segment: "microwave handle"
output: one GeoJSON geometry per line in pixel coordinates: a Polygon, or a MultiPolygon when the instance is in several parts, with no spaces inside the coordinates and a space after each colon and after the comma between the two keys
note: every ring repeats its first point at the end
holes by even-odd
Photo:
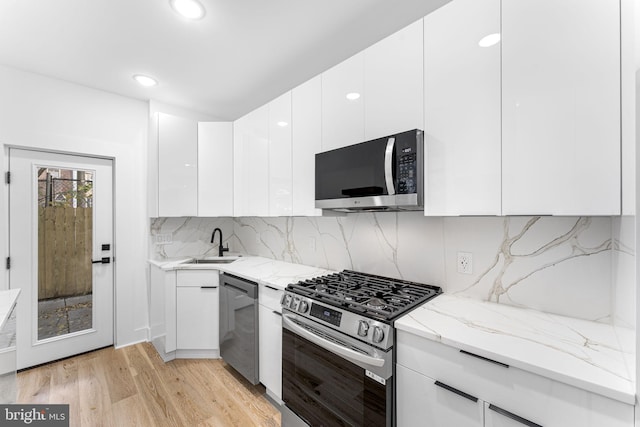
{"type": "Polygon", "coordinates": [[[385,179],[387,190],[388,195],[395,195],[395,189],[393,173],[393,156],[395,148],[395,137],[390,137],[387,142],[385,153],[384,167],[385,169],[385,179]]]}

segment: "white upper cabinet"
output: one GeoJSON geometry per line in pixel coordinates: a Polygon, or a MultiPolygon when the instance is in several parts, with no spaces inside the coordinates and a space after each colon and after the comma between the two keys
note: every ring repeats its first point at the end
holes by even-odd
{"type": "Polygon", "coordinates": [[[479,43],[488,36],[500,34],[500,0],[454,0],[424,18],[424,80],[425,122],[424,135],[425,157],[425,214],[441,216],[456,215],[501,215],[501,156],[500,43],[482,47],[479,43]]]}
{"type": "Polygon", "coordinates": [[[611,215],[620,214],[620,2],[612,0],[502,0],[502,50],[503,214],[611,215]]]}
{"type": "Polygon", "coordinates": [[[291,155],[292,134],[291,91],[235,121],[233,125],[234,153],[233,160],[234,216],[290,216],[292,212],[292,160],[291,155]]]}
{"type": "Polygon", "coordinates": [[[206,217],[221,216],[233,216],[233,124],[229,122],[199,122],[198,127],[198,215],[206,217]]]}
{"type": "Polygon", "coordinates": [[[422,20],[414,23],[326,71],[322,75],[322,152],[412,129],[423,129],[423,79],[422,20]]]}
{"type": "Polygon", "coordinates": [[[292,116],[293,124],[292,165],[293,180],[292,215],[297,216],[316,216],[321,215],[322,211],[315,208],[315,154],[322,151],[322,122],[321,118],[322,100],[322,85],[321,76],[317,76],[292,90],[292,116]]]}
{"type": "Polygon", "coordinates": [[[196,216],[198,212],[198,130],[196,121],[158,112],[158,217],[167,217],[196,216]]]}
{"type": "Polygon", "coordinates": [[[419,20],[368,48],[364,52],[364,140],[369,140],[413,129],[423,129],[424,124],[423,105],[423,21],[419,20]]]}
{"type": "Polygon", "coordinates": [[[292,123],[291,98],[290,91],[269,103],[269,214],[273,216],[292,216],[292,123]]]}
{"type": "Polygon", "coordinates": [[[268,120],[269,114],[268,105],[264,105],[239,119],[234,122],[233,136],[234,140],[234,216],[269,216],[269,170],[268,166],[269,154],[269,124],[268,120]]]}
{"type": "Polygon", "coordinates": [[[364,141],[364,53],[360,52],[323,73],[322,77],[322,150],[326,151],[364,141]]]}

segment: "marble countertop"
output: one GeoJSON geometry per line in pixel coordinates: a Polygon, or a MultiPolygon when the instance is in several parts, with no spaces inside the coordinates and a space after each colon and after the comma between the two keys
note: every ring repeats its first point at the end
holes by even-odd
{"type": "Polygon", "coordinates": [[[10,313],[15,304],[20,293],[20,289],[14,289],[10,290],[0,291],[0,331],[4,326],[8,318],[10,313]]]}
{"type": "Polygon", "coordinates": [[[564,383],[629,404],[635,404],[635,335],[633,330],[595,322],[544,313],[533,310],[442,294],[396,321],[395,325],[397,329],[464,350],[564,383]]]}
{"type": "Polygon", "coordinates": [[[184,262],[193,258],[182,258],[163,261],[149,260],[149,263],[157,266],[165,270],[188,269],[213,269],[232,274],[250,280],[252,280],[264,285],[269,285],[283,290],[288,284],[323,275],[333,273],[333,271],[320,268],[274,260],[262,257],[244,256],[239,256],[234,262],[226,264],[211,264],[185,265],[184,262]]]}

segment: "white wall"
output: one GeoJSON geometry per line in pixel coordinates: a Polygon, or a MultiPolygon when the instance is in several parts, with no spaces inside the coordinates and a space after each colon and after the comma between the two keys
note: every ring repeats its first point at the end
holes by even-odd
{"type": "MultiPolygon", "coordinates": [[[[114,158],[115,238],[114,246],[116,261],[115,266],[116,295],[115,344],[121,346],[147,339],[148,316],[147,311],[146,262],[148,227],[146,208],[147,194],[146,171],[147,158],[146,151],[148,123],[148,103],[0,66],[0,142],[3,146],[3,175],[7,166],[7,146],[15,146],[114,158]]],[[[7,185],[1,185],[0,192],[3,207],[0,211],[0,259],[5,259],[7,252],[7,185]]],[[[8,288],[8,275],[6,271],[0,278],[0,289],[8,288]]]]}

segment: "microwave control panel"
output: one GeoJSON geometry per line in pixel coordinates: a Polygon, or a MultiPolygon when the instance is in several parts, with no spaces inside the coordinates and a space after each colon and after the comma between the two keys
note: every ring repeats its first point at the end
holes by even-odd
{"type": "Polygon", "coordinates": [[[417,155],[411,147],[402,149],[398,158],[397,167],[397,194],[412,194],[417,192],[417,155]]]}

